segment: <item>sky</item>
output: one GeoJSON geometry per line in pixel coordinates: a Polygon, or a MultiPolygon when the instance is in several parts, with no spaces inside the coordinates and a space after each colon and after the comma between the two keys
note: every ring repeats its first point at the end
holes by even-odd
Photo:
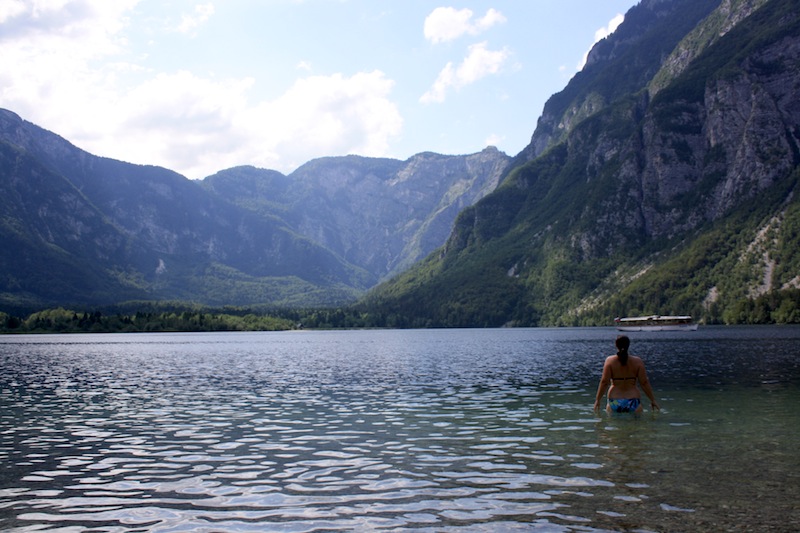
{"type": "Polygon", "coordinates": [[[250,165],[289,173],[314,158],[352,154],[404,160],[426,150],[451,155],[471,154],[491,145],[513,156],[527,146],[547,98],[561,90],[581,67],[591,46],[614,30],[637,0],[299,0],[0,0],[0,106],[96,155],[137,163],[163,166],[196,180],[233,166],[250,165]]]}

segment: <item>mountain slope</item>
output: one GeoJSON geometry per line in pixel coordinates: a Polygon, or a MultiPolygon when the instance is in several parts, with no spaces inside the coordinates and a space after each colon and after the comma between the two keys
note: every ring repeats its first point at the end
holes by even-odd
{"type": "MultiPolygon", "coordinates": [[[[652,19],[661,27],[684,28],[686,35],[718,25],[721,18],[735,21],[720,38],[702,43],[678,73],[660,78],[665,85],[651,98],[647,76],[636,76],[627,90],[578,118],[569,104],[561,107],[576,120],[556,136],[546,123],[566,124],[566,120],[542,119],[532,143],[515,162],[499,189],[462,213],[446,246],[415,268],[375,290],[363,304],[373,313],[410,317],[411,325],[535,325],[609,323],[614,314],[691,312],[712,321],[730,318],[730,309],[769,290],[789,290],[798,283],[797,233],[793,234],[800,145],[800,115],[796,95],[800,80],[800,23],[793,1],[772,0],[740,17],[722,16],[732,3],[724,2],[694,27],[685,28],[685,1],[669,2],[644,2],[635,9],[650,9],[654,16],[629,17],[603,47],[618,50],[594,62],[595,79],[603,79],[602,71],[620,72],[620,62],[630,61],[625,46],[640,46],[642,37],[653,33],[652,19]],[[746,268],[743,257],[765,266],[746,268]]],[[[671,54],[651,54],[640,70],[656,76],[671,54]]],[[[577,75],[564,94],[581,94],[585,81],[577,75]]],[[[677,45],[685,40],[679,35],[672,39],[677,45]]]]}
{"type": "Polygon", "coordinates": [[[210,190],[236,204],[267,216],[277,217],[299,233],[305,235],[378,278],[382,278],[406,268],[444,243],[460,210],[472,204],[496,188],[502,174],[511,159],[491,146],[480,153],[464,156],[449,156],[430,153],[418,154],[405,161],[352,156],[320,159],[307,163],[287,177],[273,171],[244,167],[224,171],[205,179],[203,184],[210,190]]]}
{"type": "Polygon", "coordinates": [[[276,172],[243,167],[226,171],[197,183],[164,168],[131,164],[95,156],[5,110],[0,110],[0,183],[4,191],[0,204],[0,304],[5,309],[30,309],[60,305],[81,306],[117,303],[123,300],[175,300],[214,305],[329,306],[351,302],[389,272],[398,270],[445,242],[459,208],[472,203],[495,187],[509,157],[493,149],[467,157],[421,154],[406,162],[352,157],[317,159],[288,177],[276,172]]]}
{"type": "Polygon", "coordinates": [[[369,275],[277,221],[265,219],[211,195],[198,184],[163,168],[140,166],[92,156],[59,137],[26,122],[10,112],[0,111],[3,161],[0,173],[6,196],[2,204],[2,239],[14,245],[3,249],[1,262],[7,281],[0,290],[7,305],[100,304],[132,298],[175,299],[213,304],[291,303],[301,297],[306,303],[333,303],[348,300],[369,285],[369,275]],[[70,277],[51,278],[54,266],[71,273],[70,277]],[[31,259],[20,264],[20,249],[31,259]]]}
{"type": "Polygon", "coordinates": [[[55,174],[24,152],[5,143],[0,143],[0,185],[4,193],[0,196],[0,276],[0,299],[14,307],[57,303],[61,301],[101,301],[116,293],[124,298],[142,297],[144,293],[138,290],[135,283],[126,282],[124,269],[120,267],[130,255],[131,241],[108,221],[84,195],[68,181],[55,174]],[[24,200],[32,197],[42,198],[35,206],[24,200]]]}

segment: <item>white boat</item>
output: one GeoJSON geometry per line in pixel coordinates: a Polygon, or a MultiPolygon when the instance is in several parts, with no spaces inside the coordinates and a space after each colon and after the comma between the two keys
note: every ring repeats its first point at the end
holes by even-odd
{"type": "Polygon", "coordinates": [[[615,325],[618,331],[694,331],[698,329],[698,324],[694,323],[691,316],[668,316],[652,315],[650,316],[615,318],[615,325]]]}

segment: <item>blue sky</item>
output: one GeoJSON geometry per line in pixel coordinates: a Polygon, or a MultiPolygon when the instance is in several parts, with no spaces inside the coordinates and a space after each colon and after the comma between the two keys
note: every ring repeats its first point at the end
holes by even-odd
{"type": "Polygon", "coordinates": [[[563,88],[580,67],[590,47],[620,23],[624,14],[639,0],[513,0],[444,2],[413,0],[0,0],[0,105],[96,154],[136,163],[166,166],[191,178],[202,178],[225,168],[247,164],[288,173],[313,158],[351,154],[405,159],[424,150],[453,155],[474,153],[491,144],[513,156],[527,145],[547,97],[563,88]]]}

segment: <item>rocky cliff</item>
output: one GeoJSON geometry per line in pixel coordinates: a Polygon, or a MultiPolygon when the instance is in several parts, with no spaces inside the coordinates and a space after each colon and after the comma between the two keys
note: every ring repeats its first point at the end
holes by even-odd
{"type": "Polygon", "coordinates": [[[800,273],[796,228],[797,206],[795,189],[800,161],[800,116],[797,96],[800,85],[800,19],[794,2],[782,0],[759,1],[645,1],[631,10],[617,32],[595,48],[586,69],[548,103],[529,147],[516,157],[500,188],[461,214],[443,253],[374,292],[366,302],[371,311],[401,315],[412,305],[426,324],[465,325],[609,323],[614,314],[657,313],[693,313],[710,321],[727,319],[736,307],[749,305],[754,295],[790,288],[800,273]],[[489,312],[482,311],[487,301],[495,304],[489,312]]]}
{"type": "Polygon", "coordinates": [[[644,0],[626,13],[624,23],[610,36],[597,43],[589,53],[584,69],[575,75],[566,88],[549,99],[538,122],[530,143],[520,154],[523,161],[528,161],[542,154],[547,148],[564,139],[574,126],[605,108],[621,95],[635,93],[656,76],[664,65],[660,59],[672,54],[689,33],[696,29],[720,5],[720,0],[644,0]]]}
{"type": "Polygon", "coordinates": [[[227,170],[204,180],[204,186],[226,199],[255,211],[279,216],[296,231],[380,278],[399,272],[442,245],[448,237],[457,213],[494,190],[511,158],[491,146],[480,153],[464,156],[449,156],[431,153],[418,154],[405,161],[357,157],[325,158],[307,163],[287,177],[268,171],[246,167],[227,170]]]}

